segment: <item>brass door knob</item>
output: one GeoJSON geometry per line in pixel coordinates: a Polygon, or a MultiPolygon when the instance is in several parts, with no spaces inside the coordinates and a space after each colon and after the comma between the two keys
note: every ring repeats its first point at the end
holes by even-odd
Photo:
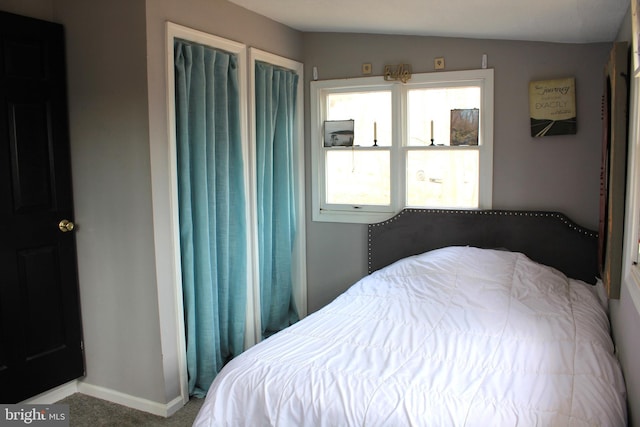
{"type": "Polygon", "coordinates": [[[58,226],[61,232],[68,232],[72,231],[75,227],[75,224],[71,221],[64,219],[59,222],[58,226]]]}

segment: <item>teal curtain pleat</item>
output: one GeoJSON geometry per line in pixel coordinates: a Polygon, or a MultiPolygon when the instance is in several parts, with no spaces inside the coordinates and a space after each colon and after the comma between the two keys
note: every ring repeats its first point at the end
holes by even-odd
{"type": "Polygon", "coordinates": [[[175,40],[176,124],[180,243],[187,346],[187,365],[189,377],[189,394],[201,397],[205,395],[213,379],[226,362],[243,351],[244,339],[247,285],[245,204],[237,59],[234,55],[197,44],[175,40]]]}
{"type": "Polygon", "coordinates": [[[256,62],[255,70],[256,104],[256,144],[257,200],[260,293],[262,333],[263,339],[299,320],[292,291],[292,254],[296,231],[296,207],[294,175],[294,146],[295,142],[294,127],[298,75],[291,71],[260,62],[256,62]]]}

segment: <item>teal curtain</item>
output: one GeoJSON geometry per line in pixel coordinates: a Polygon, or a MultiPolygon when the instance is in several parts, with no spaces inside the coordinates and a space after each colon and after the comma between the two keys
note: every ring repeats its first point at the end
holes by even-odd
{"type": "Polygon", "coordinates": [[[175,64],[177,161],[181,259],[187,346],[187,362],[190,395],[204,396],[215,376],[226,362],[243,351],[247,285],[245,205],[237,59],[234,55],[197,44],[176,40],[174,44],[175,64]]]}
{"type": "Polygon", "coordinates": [[[296,231],[296,204],[294,174],[294,144],[301,142],[295,140],[294,127],[298,78],[297,73],[261,62],[256,62],[255,71],[256,105],[256,145],[257,199],[260,293],[262,334],[263,338],[283,329],[298,320],[292,289],[292,254],[296,231]]]}

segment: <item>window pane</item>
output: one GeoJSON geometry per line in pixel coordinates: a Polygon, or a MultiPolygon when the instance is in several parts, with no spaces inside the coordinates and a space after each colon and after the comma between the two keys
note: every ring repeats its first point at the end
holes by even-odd
{"type": "Polygon", "coordinates": [[[407,205],[417,207],[440,207],[463,208],[478,208],[479,152],[473,149],[446,150],[440,149],[428,149],[426,150],[407,150],[407,205]]]}
{"type": "Polygon", "coordinates": [[[348,150],[337,150],[327,150],[326,157],[326,189],[327,203],[332,204],[365,205],[390,205],[390,151],[381,149],[368,151],[348,150]]]}
{"type": "Polygon", "coordinates": [[[450,145],[451,123],[451,114],[452,110],[480,109],[481,97],[480,87],[459,87],[455,88],[414,89],[409,91],[407,99],[408,113],[408,133],[407,146],[420,146],[431,145],[431,121],[433,121],[434,143],[438,145],[450,145]]]}
{"type": "Polygon", "coordinates": [[[365,146],[372,146],[374,142],[374,123],[376,123],[377,133],[376,137],[378,146],[390,146],[392,133],[391,122],[391,91],[373,91],[371,92],[343,93],[334,93],[327,95],[327,120],[354,120],[354,145],[365,146]]]}

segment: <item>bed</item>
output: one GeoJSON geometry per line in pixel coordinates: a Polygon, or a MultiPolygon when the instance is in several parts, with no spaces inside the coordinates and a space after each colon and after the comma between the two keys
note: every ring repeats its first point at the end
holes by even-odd
{"type": "Polygon", "coordinates": [[[462,211],[406,209],[390,220],[368,226],[369,274],[325,307],[241,354],[226,365],[216,378],[195,421],[194,426],[517,426],[626,426],[625,385],[609,333],[606,296],[597,275],[598,233],[582,228],[560,213],[509,211],[462,211]]]}

